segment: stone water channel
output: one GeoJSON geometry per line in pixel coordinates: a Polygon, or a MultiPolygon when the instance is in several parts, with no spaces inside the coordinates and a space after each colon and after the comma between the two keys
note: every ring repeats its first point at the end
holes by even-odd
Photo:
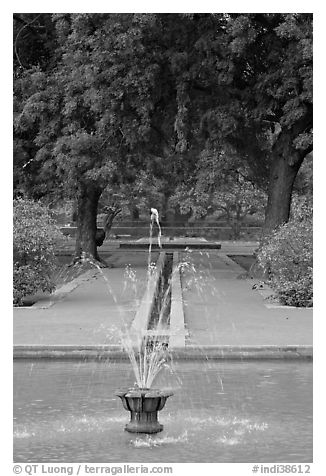
{"type": "Polygon", "coordinates": [[[161,252],[158,259],[154,273],[150,276],[148,285],[135,317],[130,327],[141,334],[155,337],[155,339],[166,343],[170,350],[185,347],[185,339],[186,335],[184,315],[179,260],[179,252],[161,252]]]}

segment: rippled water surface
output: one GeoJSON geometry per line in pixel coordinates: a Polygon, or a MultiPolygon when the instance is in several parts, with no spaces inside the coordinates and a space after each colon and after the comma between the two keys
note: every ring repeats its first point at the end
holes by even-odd
{"type": "Polygon", "coordinates": [[[175,373],[164,372],[158,379],[156,387],[174,387],[175,395],[169,398],[163,411],[159,412],[159,420],[164,426],[163,432],[155,435],[131,434],[123,430],[129,415],[122,407],[120,399],[114,395],[116,389],[133,384],[134,380],[129,363],[53,361],[16,361],[14,365],[14,461],[22,462],[199,462],[312,462],[312,364],[307,362],[282,361],[252,362],[180,362],[175,365],[175,373]]]}

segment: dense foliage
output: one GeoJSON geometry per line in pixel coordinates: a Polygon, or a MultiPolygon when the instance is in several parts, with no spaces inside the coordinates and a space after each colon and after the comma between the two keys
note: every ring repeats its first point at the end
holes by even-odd
{"type": "Polygon", "coordinates": [[[78,226],[76,255],[83,250],[95,255],[96,214],[101,196],[105,190],[112,195],[117,188],[128,195],[136,195],[140,182],[146,183],[147,177],[160,180],[158,200],[164,207],[180,183],[193,186],[188,177],[204,174],[206,165],[200,157],[214,149],[231,150],[239,157],[255,186],[266,191],[268,195],[265,225],[266,234],[288,220],[294,181],[305,158],[312,149],[312,14],[259,13],[209,14],[120,14],[66,13],[62,14],[14,14],[15,49],[14,116],[15,143],[14,166],[15,194],[41,198],[74,197],[77,203],[78,226]]]}
{"type": "Polygon", "coordinates": [[[255,184],[249,170],[237,155],[228,154],[223,151],[214,150],[202,153],[197,164],[196,173],[185,183],[179,184],[170,200],[171,204],[179,206],[181,212],[186,213],[192,212],[192,216],[199,217],[210,215],[224,219],[232,229],[233,239],[239,239],[243,222],[247,216],[254,215],[263,217],[264,208],[266,204],[266,193],[255,184]]]}
{"type": "Polygon", "coordinates": [[[13,253],[14,261],[14,273],[13,277],[14,283],[14,305],[21,305],[25,297],[39,291],[46,291],[51,292],[54,288],[54,283],[52,277],[55,264],[54,246],[55,240],[61,236],[50,215],[47,209],[39,203],[34,202],[30,200],[14,199],[13,234],[14,249],[13,253]]]}
{"type": "Polygon", "coordinates": [[[258,255],[258,261],[269,275],[271,285],[282,303],[287,305],[311,307],[313,303],[313,235],[312,208],[310,204],[300,200],[293,206],[293,213],[290,221],[277,229],[269,238],[265,245],[263,245],[258,255]]]}

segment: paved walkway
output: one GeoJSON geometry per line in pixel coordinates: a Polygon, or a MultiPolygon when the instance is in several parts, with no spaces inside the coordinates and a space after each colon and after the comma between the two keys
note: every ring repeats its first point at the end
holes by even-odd
{"type": "Polygon", "coordinates": [[[119,344],[117,330],[122,328],[123,323],[129,325],[135,314],[145,290],[147,276],[146,272],[147,254],[141,252],[136,256],[130,253],[119,254],[110,259],[117,267],[89,271],[62,287],[56,295],[45,298],[30,307],[20,308],[14,308],[14,345],[69,345],[78,346],[119,344]],[[126,270],[126,265],[130,265],[130,271],[126,270]]]}
{"type": "MultiPolygon", "coordinates": [[[[254,281],[236,278],[245,271],[227,257],[226,253],[250,254],[256,247],[255,243],[238,243],[222,243],[222,251],[200,252],[192,252],[191,256],[198,271],[193,277],[187,272],[182,279],[186,327],[189,333],[185,345],[210,346],[257,346],[268,345],[283,346],[312,345],[312,309],[299,309],[287,308],[269,304],[260,291],[251,289],[254,281]]],[[[118,344],[117,331],[124,320],[128,325],[134,317],[146,285],[146,271],[147,253],[143,252],[122,253],[113,251],[110,260],[116,264],[114,268],[104,270],[104,278],[97,269],[78,278],[54,298],[43,300],[30,308],[14,308],[14,346],[85,346],[118,344]],[[125,266],[130,262],[132,272],[126,272],[125,266]]]]}
{"type": "Polygon", "coordinates": [[[203,346],[209,345],[252,346],[265,346],[269,345],[290,346],[312,345],[312,309],[306,309],[287,307],[266,299],[273,292],[268,289],[251,289],[256,281],[245,279],[237,279],[245,271],[230,259],[225,253],[215,252],[208,253],[191,253],[191,258],[197,271],[195,274],[186,271],[183,280],[183,292],[185,316],[185,320],[189,333],[188,344],[203,346]]]}

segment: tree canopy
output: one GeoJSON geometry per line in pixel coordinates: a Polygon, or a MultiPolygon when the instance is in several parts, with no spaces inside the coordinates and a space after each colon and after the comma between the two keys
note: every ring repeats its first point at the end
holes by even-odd
{"type": "Polygon", "coordinates": [[[228,14],[224,13],[206,14],[89,14],[18,14],[14,14],[14,174],[16,195],[27,193],[33,197],[76,197],[79,201],[78,250],[86,248],[93,255],[98,202],[104,190],[137,190],[142,177],[151,177],[162,182],[166,201],[179,184],[191,183],[194,176],[200,178],[206,166],[203,156],[222,150],[238,157],[249,181],[268,194],[265,225],[267,232],[288,220],[294,182],[303,161],[312,148],[312,14],[228,14]]]}

